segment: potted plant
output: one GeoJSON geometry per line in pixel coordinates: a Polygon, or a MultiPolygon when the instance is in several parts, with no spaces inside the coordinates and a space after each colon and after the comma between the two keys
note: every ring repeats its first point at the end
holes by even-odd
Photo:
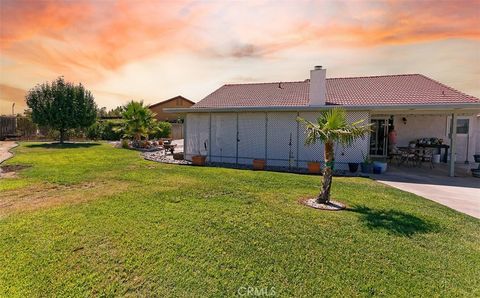
{"type": "Polygon", "coordinates": [[[253,170],[264,170],[265,166],[265,160],[261,159],[254,159],[253,162],[253,170]]]}
{"type": "Polygon", "coordinates": [[[319,161],[311,161],[307,163],[308,169],[308,173],[313,174],[317,174],[321,173],[321,166],[319,161]]]}
{"type": "Polygon", "coordinates": [[[192,164],[198,166],[204,166],[206,162],[206,156],[200,155],[196,155],[192,156],[192,164]]]}
{"type": "Polygon", "coordinates": [[[182,160],[184,159],[184,155],[183,152],[177,152],[173,154],[173,159],[176,160],[182,160]]]}
{"type": "Polygon", "coordinates": [[[362,150],[362,155],[364,160],[361,164],[361,172],[364,173],[372,173],[373,171],[373,162],[369,156],[364,154],[362,150]]]}
{"type": "Polygon", "coordinates": [[[351,162],[349,163],[348,164],[349,170],[352,174],[353,173],[357,172],[359,164],[360,163],[355,163],[351,162]]]}

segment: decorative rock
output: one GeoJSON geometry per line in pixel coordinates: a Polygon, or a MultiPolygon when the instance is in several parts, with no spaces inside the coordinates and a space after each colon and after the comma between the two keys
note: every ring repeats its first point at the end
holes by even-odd
{"type": "Polygon", "coordinates": [[[316,198],[310,198],[301,200],[299,202],[307,206],[317,209],[331,211],[337,211],[345,209],[346,207],[343,203],[336,201],[332,200],[331,199],[329,203],[325,204],[318,203],[316,202],[316,198]]]}
{"type": "Polygon", "coordinates": [[[142,153],[143,157],[147,160],[164,163],[173,164],[190,165],[193,164],[189,161],[183,159],[181,160],[175,160],[173,156],[171,155],[167,155],[165,154],[165,150],[161,150],[161,151],[150,152],[146,152],[142,153]]]}

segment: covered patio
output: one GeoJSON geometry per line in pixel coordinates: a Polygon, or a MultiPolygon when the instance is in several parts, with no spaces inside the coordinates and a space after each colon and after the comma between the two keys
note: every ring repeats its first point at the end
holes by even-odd
{"type": "Polygon", "coordinates": [[[434,169],[426,165],[422,170],[417,164],[405,164],[390,162],[390,169],[397,167],[412,173],[435,173],[435,175],[441,175],[453,177],[462,177],[471,176],[470,168],[477,168],[474,158],[474,154],[480,154],[480,108],[478,104],[457,106],[451,105],[404,107],[393,108],[387,109],[383,107],[372,111],[370,116],[373,130],[370,141],[370,154],[374,159],[389,158],[392,152],[389,141],[389,132],[394,128],[396,135],[396,147],[405,149],[412,148],[412,150],[421,149],[430,154],[439,155],[440,163],[433,164],[434,169]]]}

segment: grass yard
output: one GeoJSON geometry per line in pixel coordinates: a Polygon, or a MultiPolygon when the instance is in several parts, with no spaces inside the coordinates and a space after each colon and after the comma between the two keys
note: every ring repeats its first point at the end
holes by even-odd
{"type": "Polygon", "coordinates": [[[317,195],[320,178],[314,176],[201,167],[166,165],[142,160],[137,152],[113,148],[107,144],[56,146],[24,143],[15,149],[16,156],[5,163],[30,166],[18,172],[18,178],[0,179],[0,296],[30,297],[35,296],[230,296],[246,293],[247,286],[279,296],[307,297],[312,296],[480,296],[480,221],[419,197],[361,178],[334,178],[333,197],[347,204],[350,209],[339,212],[318,211],[298,204],[298,198],[317,195]]]}

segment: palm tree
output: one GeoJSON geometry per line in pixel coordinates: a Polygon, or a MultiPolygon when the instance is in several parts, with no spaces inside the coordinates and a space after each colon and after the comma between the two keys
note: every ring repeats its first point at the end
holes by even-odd
{"type": "Polygon", "coordinates": [[[143,101],[131,101],[126,105],[125,105],[121,114],[124,121],[124,133],[126,138],[131,138],[138,143],[142,137],[148,137],[149,132],[156,126],[156,119],[154,118],[155,114],[146,106],[143,105],[143,101]]]}
{"type": "Polygon", "coordinates": [[[323,181],[321,191],[316,201],[317,203],[328,204],[330,200],[330,194],[332,179],[334,159],[334,144],[339,143],[345,146],[351,145],[355,139],[366,136],[370,131],[371,124],[362,125],[364,119],[353,123],[348,123],[345,110],[341,108],[335,108],[322,112],[318,118],[316,123],[311,122],[299,117],[296,119],[305,126],[305,133],[306,137],[305,144],[310,145],[320,141],[324,144],[324,155],[325,167],[323,173],[323,181]]]}

